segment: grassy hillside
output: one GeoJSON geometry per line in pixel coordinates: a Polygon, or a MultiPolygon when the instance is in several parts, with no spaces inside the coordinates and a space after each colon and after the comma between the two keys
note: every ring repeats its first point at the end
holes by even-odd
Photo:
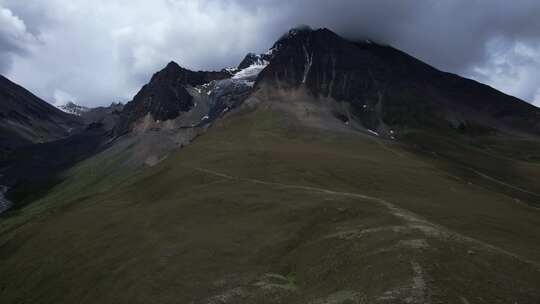
{"type": "MultiPolygon", "coordinates": [[[[208,132],[158,165],[143,171],[121,166],[129,150],[107,151],[82,163],[68,174],[65,181],[39,202],[0,220],[0,297],[2,303],[533,303],[540,301],[540,212],[532,206],[534,199],[530,197],[519,199],[487,179],[462,168],[485,169],[488,158],[475,158],[485,147],[458,146],[454,143],[433,141],[428,147],[412,147],[361,134],[305,128],[283,112],[261,108],[235,114],[213,126],[208,132]]],[[[514,161],[507,145],[494,151],[497,158],[506,158],[509,165],[485,174],[508,183],[507,177],[525,191],[538,191],[529,179],[540,174],[540,167],[525,155],[514,161]]],[[[431,134],[412,134],[406,139],[412,143],[431,134]]]]}

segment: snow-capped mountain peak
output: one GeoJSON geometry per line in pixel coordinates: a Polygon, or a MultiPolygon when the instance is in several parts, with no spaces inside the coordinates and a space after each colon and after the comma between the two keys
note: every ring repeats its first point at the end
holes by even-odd
{"type": "Polygon", "coordinates": [[[64,112],[68,113],[73,115],[80,116],[84,113],[89,111],[91,109],[90,108],[83,106],[78,105],[72,102],[68,102],[65,104],[61,105],[57,105],[56,107],[64,112]]]}

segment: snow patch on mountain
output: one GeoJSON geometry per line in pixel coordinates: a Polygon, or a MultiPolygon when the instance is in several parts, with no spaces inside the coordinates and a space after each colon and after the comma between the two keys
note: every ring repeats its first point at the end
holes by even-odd
{"type": "Polygon", "coordinates": [[[229,73],[232,74],[236,73],[238,70],[238,68],[234,67],[227,67],[229,68],[225,68],[224,70],[229,73]]]}
{"type": "Polygon", "coordinates": [[[306,83],[313,61],[313,54],[309,54],[307,49],[305,45],[304,44],[303,49],[306,61],[305,63],[305,67],[303,77],[302,83],[306,83]]]}
{"type": "Polygon", "coordinates": [[[376,136],[380,136],[381,135],[377,132],[370,129],[367,129],[368,132],[376,136]]]}
{"type": "Polygon", "coordinates": [[[259,55],[259,59],[254,62],[253,64],[246,68],[241,70],[235,74],[232,78],[233,82],[237,82],[242,83],[251,87],[255,84],[256,79],[259,74],[268,66],[269,62],[263,59],[259,55]]]}
{"type": "Polygon", "coordinates": [[[90,111],[90,108],[78,105],[72,102],[67,102],[66,104],[60,105],[55,106],[62,111],[73,115],[80,116],[84,113],[90,111]]]}
{"type": "Polygon", "coordinates": [[[248,92],[253,88],[258,76],[269,64],[268,56],[265,54],[258,55],[249,53],[239,67],[234,69],[232,68],[226,70],[231,73],[231,77],[223,79],[210,81],[210,82],[193,87],[187,86],[188,91],[194,98],[194,103],[189,112],[183,114],[182,119],[186,122],[184,126],[199,127],[210,123],[215,119],[235,107],[237,102],[248,92]]]}
{"type": "Polygon", "coordinates": [[[270,62],[268,60],[264,59],[265,55],[252,55],[252,64],[249,66],[237,72],[231,79],[234,82],[244,84],[252,88],[257,78],[262,71],[267,67],[270,62]]]}

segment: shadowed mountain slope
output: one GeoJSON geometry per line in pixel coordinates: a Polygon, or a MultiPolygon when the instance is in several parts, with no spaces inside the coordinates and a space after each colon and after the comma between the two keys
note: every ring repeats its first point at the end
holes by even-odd
{"type": "Polygon", "coordinates": [[[71,134],[76,133],[78,129],[82,128],[83,124],[76,116],[65,113],[37,97],[22,87],[14,83],[0,75],[0,154],[11,150],[18,147],[31,144],[51,141],[67,137],[71,134]]]}
{"type": "Polygon", "coordinates": [[[170,62],[164,69],[153,75],[149,83],[142,88],[133,99],[132,101],[126,104],[122,112],[122,116],[117,127],[117,134],[123,134],[130,131],[135,122],[149,114],[156,120],[163,121],[173,119],[179,116],[180,113],[189,111],[193,106],[193,98],[186,89],[186,86],[198,86],[212,81],[230,77],[227,72],[205,72],[201,71],[195,72],[183,68],[174,62],[170,62]]]}

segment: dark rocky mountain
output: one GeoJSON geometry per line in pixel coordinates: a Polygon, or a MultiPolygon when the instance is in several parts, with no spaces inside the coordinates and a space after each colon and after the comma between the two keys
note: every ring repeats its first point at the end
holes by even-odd
{"type": "Polygon", "coordinates": [[[4,77],[0,75],[0,154],[4,154],[14,149],[25,145],[52,141],[67,137],[75,133],[83,127],[82,121],[76,116],[63,112],[34,95],[27,90],[4,77]]]}
{"type": "Polygon", "coordinates": [[[105,129],[110,130],[114,128],[118,122],[119,118],[124,106],[121,102],[116,103],[114,102],[107,106],[103,106],[91,108],[89,107],[79,105],[73,102],[69,102],[63,105],[57,106],[59,109],[67,113],[79,116],[85,125],[96,124],[104,125],[103,126],[105,129]]]}
{"type": "Polygon", "coordinates": [[[357,42],[349,41],[326,29],[314,30],[303,28],[292,30],[275,43],[271,50],[270,64],[259,76],[258,82],[286,89],[305,87],[315,97],[329,97],[338,102],[345,102],[348,106],[347,110],[335,114],[345,120],[357,120],[365,127],[383,134],[391,129],[418,128],[457,129],[461,131],[475,133],[496,130],[510,132],[540,133],[540,109],[516,98],[504,94],[486,85],[452,74],[440,71],[394,48],[369,41],[357,42]]]}
{"type": "Polygon", "coordinates": [[[495,131],[515,134],[540,133],[540,110],[529,104],[478,82],[438,70],[427,64],[395,48],[370,41],[349,41],[326,29],[313,30],[305,27],[290,30],[279,39],[266,54],[248,53],[236,68],[217,72],[190,71],[172,62],[154,76],[124,109],[115,132],[118,136],[130,131],[135,122],[150,114],[154,121],[165,121],[177,118],[183,113],[197,111],[198,115],[186,115],[182,126],[198,126],[202,118],[209,122],[247,98],[253,87],[268,86],[281,89],[306,89],[313,98],[331,98],[336,104],[330,106],[334,116],[344,122],[355,121],[357,126],[391,138],[402,130],[423,128],[456,131],[467,134],[488,134],[495,131]],[[205,110],[194,109],[195,101],[202,101],[205,110]]]}
{"type": "Polygon", "coordinates": [[[121,102],[116,103],[114,102],[108,106],[104,106],[92,108],[88,108],[88,110],[81,113],[80,116],[86,125],[97,124],[101,125],[103,129],[107,130],[111,130],[118,124],[122,110],[123,110],[124,106],[121,102]]]}
{"type": "Polygon", "coordinates": [[[164,121],[176,118],[180,113],[189,111],[193,106],[193,98],[186,89],[186,86],[196,86],[204,84],[214,80],[224,79],[231,76],[227,71],[213,72],[199,71],[195,72],[181,67],[175,62],[170,62],[164,69],[153,75],[150,82],[139,91],[132,101],[127,104],[122,112],[121,118],[116,130],[118,135],[130,130],[133,123],[151,113],[154,120],[164,121]]]}

